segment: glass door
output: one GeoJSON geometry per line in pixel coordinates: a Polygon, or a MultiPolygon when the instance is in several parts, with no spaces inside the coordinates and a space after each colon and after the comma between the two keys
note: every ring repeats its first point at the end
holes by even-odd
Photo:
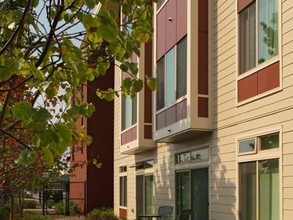
{"type": "Polygon", "coordinates": [[[191,170],[191,198],[192,220],[208,220],[209,218],[209,195],[208,188],[209,190],[208,181],[208,168],[203,168],[205,169],[197,169],[191,170]]]}

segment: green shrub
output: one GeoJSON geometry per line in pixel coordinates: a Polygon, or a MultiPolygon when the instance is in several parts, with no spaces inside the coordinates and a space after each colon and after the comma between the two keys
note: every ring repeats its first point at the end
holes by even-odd
{"type": "Polygon", "coordinates": [[[0,219],[3,220],[9,219],[10,209],[9,203],[8,205],[7,203],[3,205],[0,207],[0,219]]]}
{"type": "Polygon", "coordinates": [[[53,199],[49,199],[48,198],[47,203],[48,208],[52,208],[55,204],[55,201],[53,199]]]}
{"type": "Polygon", "coordinates": [[[26,209],[35,209],[38,205],[39,204],[38,201],[34,200],[24,200],[23,203],[23,208],[26,209]]]}
{"type": "Polygon", "coordinates": [[[90,220],[118,220],[118,218],[114,213],[113,209],[109,208],[95,208],[97,209],[93,209],[87,216],[90,220]]]}
{"type": "Polygon", "coordinates": [[[51,216],[34,215],[32,214],[26,214],[20,219],[23,220],[50,220],[52,219],[51,216]]]}
{"type": "MultiPolygon", "coordinates": [[[[60,215],[64,215],[65,213],[65,207],[66,209],[65,202],[63,201],[61,201],[59,202],[54,205],[56,214],[60,215]]],[[[70,200],[69,206],[70,210],[69,210],[71,215],[75,215],[79,213],[79,210],[76,204],[71,201],[70,200]]]]}

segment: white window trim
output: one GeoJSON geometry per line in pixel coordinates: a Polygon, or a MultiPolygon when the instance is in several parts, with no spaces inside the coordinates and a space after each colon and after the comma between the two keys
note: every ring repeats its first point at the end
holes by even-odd
{"type": "Polygon", "coordinates": [[[282,188],[283,184],[283,161],[282,152],[283,154],[282,126],[273,127],[270,127],[266,129],[262,130],[258,130],[253,132],[249,132],[237,137],[235,143],[238,149],[238,146],[239,140],[248,139],[252,139],[253,137],[257,138],[264,135],[276,133],[278,132],[279,134],[279,148],[267,150],[265,150],[261,152],[260,151],[254,155],[240,155],[236,154],[236,194],[235,192],[236,200],[236,220],[240,220],[239,214],[240,212],[240,208],[239,203],[240,197],[239,188],[240,190],[239,181],[239,164],[244,162],[248,162],[259,161],[265,159],[274,159],[278,158],[279,160],[279,219],[282,220],[283,212],[283,192],[282,188]]]}
{"type": "MultiPolygon", "coordinates": [[[[283,59],[281,59],[283,53],[282,46],[282,40],[283,42],[282,33],[282,8],[282,4],[279,0],[278,3],[278,48],[278,55],[260,64],[244,73],[240,74],[240,69],[239,71],[240,64],[239,60],[240,52],[239,54],[240,48],[240,39],[239,41],[240,31],[239,19],[238,8],[238,4],[235,4],[236,27],[236,72],[235,70],[236,78],[236,87],[235,94],[236,92],[235,106],[239,107],[241,106],[257,100],[269,95],[276,93],[282,90],[283,88],[282,71],[282,67],[283,59]],[[262,69],[266,68],[276,62],[279,62],[279,72],[280,86],[276,88],[255,96],[240,102],[238,102],[238,81],[261,70],[262,69]]],[[[256,48],[258,48],[258,38],[256,41],[256,48]]]]}

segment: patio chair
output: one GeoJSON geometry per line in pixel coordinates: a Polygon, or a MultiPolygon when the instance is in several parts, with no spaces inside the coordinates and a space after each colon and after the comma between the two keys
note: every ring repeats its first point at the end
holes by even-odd
{"type": "Polygon", "coordinates": [[[177,220],[188,220],[191,213],[191,209],[185,209],[184,211],[183,209],[179,216],[177,220]]]}
{"type": "Polygon", "coordinates": [[[171,220],[171,219],[173,208],[172,206],[160,206],[158,210],[158,215],[162,215],[163,216],[158,219],[160,220],[171,220]]]}

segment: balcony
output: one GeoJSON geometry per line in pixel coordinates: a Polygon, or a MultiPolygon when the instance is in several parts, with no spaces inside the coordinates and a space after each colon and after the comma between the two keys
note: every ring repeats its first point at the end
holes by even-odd
{"type": "MultiPolygon", "coordinates": [[[[136,154],[142,152],[146,150],[154,149],[155,147],[152,134],[152,92],[145,86],[143,90],[138,93],[135,99],[129,100],[129,102],[121,100],[121,122],[120,145],[120,152],[123,154],[136,154]]],[[[141,55],[138,59],[136,56],[137,61],[139,65],[139,70],[138,77],[143,80],[146,75],[151,76],[152,74],[152,41],[142,46],[141,51],[141,55]]],[[[129,76],[122,74],[122,79],[129,76]]]]}
{"type": "Polygon", "coordinates": [[[212,105],[211,101],[208,56],[208,1],[204,0],[169,0],[157,11],[156,18],[155,35],[156,37],[154,45],[155,52],[154,62],[156,66],[155,70],[158,81],[158,86],[154,108],[154,126],[153,130],[154,136],[154,140],[160,142],[176,142],[212,131],[212,105]]]}

